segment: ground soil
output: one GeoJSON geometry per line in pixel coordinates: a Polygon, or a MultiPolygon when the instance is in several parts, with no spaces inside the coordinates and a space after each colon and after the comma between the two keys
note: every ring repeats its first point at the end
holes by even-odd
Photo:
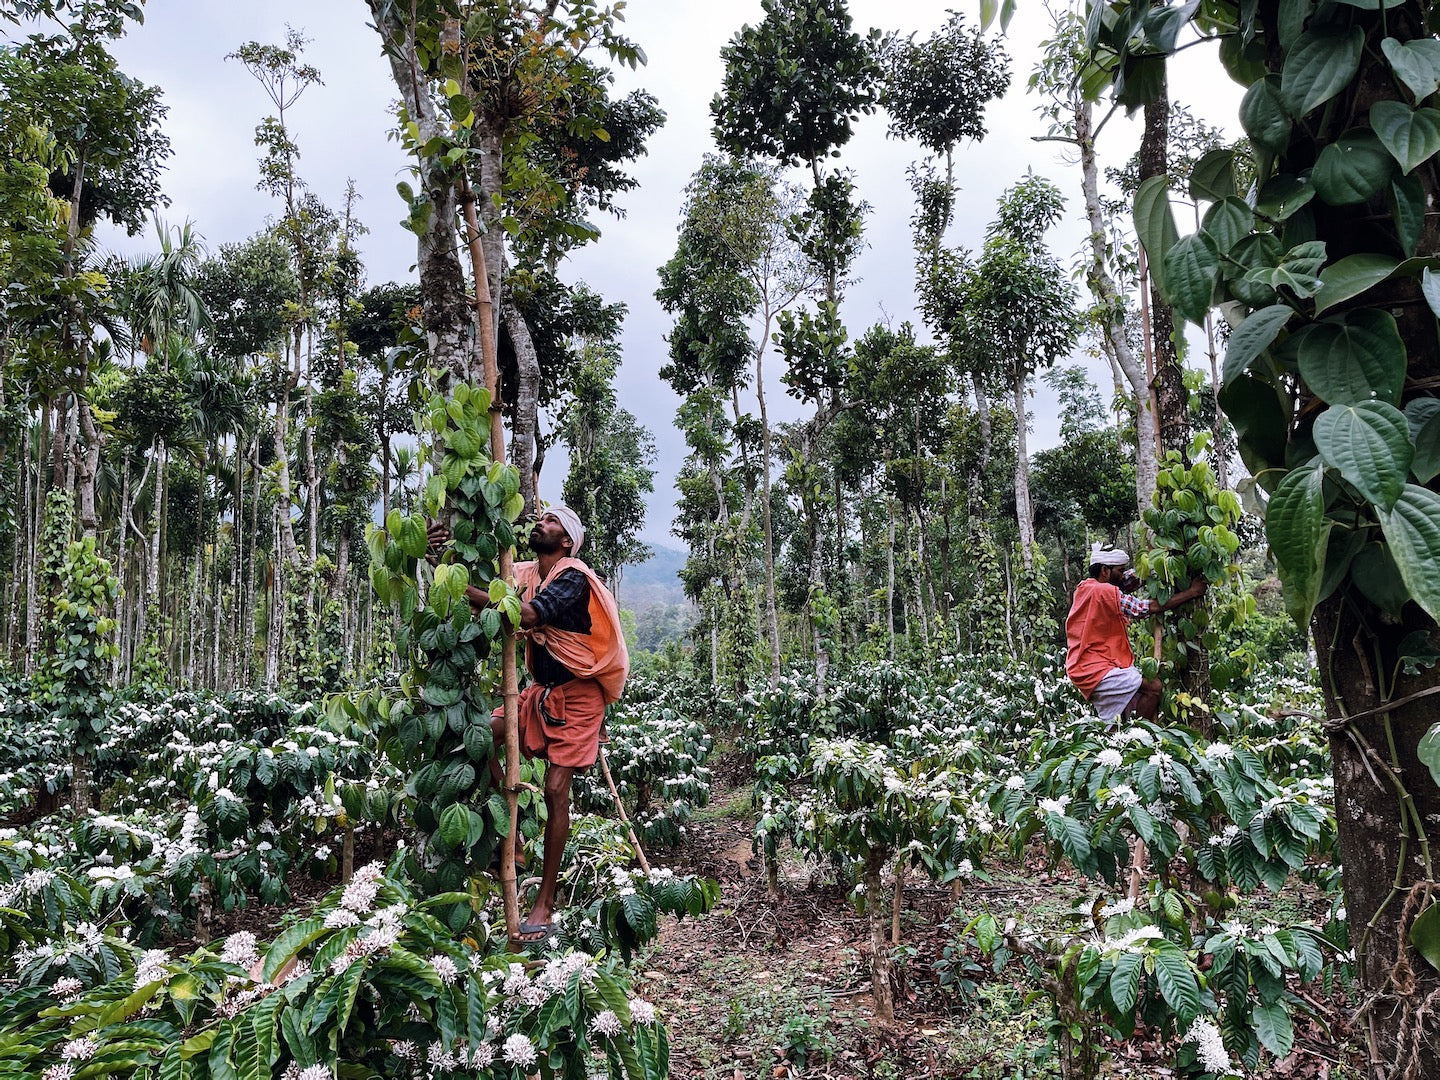
{"type": "MultiPolygon", "coordinates": [[[[908,885],[902,926],[902,961],[895,976],[896,1021],[886,1026],[876,1022],[870,993],[868,920],[851,905],[848,890],[824,870],[793,862],[782,864],[779,895],[770,895],[762,862],[752,854],[745,786],[717,785],[710,809],[691,824],[686,845],[671,853],[653,853],[653,861],[717,879],[723,887],[721,903],[706,917],[665,922],[658,941],[636,964],[637,991],[659,1005],[672,1039],[671,1075],[678,1080],[760,1080],[790,1077],[861,1078],[1041,1078],[1061,1075],[1047,1048],[1048,1003],[1043,997],[1026,1001],[1035,986],[1014,963],[997,975],[975,949],[957,948],[956,941],[968,918],[987,910],[1001,918],[1069,908],[1092,890],[1084,880],[1045,864],[1042,852],[998,871],[989,883],[968,883],[958,906],[950,888],[908,885]],[[941,981],[947,961],[963,958],[974,985],[963,995],[941,981]]],[[[1263,1075],[1328,1080],[1360,1076],[1353,1048],[1346,1044],[1345,1003],[1309,993],[1317,1017],[1296,1017],[1296,1051],[1282,1063],[1271,1062],[1263,1075]]],[[[1173,1047],[1159,1046],[1142,1031],[1123,1044],[1096,1034],[1108,1054],[1105,1076],[1172,1077],[1173,1047]]]]}

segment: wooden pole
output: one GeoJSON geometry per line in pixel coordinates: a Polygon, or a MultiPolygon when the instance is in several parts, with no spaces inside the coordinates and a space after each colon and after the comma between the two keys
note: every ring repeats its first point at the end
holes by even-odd
{"type": "MultiPolygon", "coordinates": [[[[502,690],[506,737],[506,752],[504,793],[509,812],[509,842],[501,845],[501,877],[508,934],[513,944],[518,938],[520,922],[515,860],[518,825],[519,760],[517,651],[514,630],[502,618],[502,690]]],[[[497,463],[506,460],[493,299],[490,292],[488,274],[475,205],[476,197],[467,177],[462,171],[458,184],[475,281],[475,305],[485,382],[490,395],[491,455],[497,463]]],[[[500,577],[509,582],[513,573],[511,549],[502,547],[499,559],[500,577]]]]}
{"type": "Polygon", "coordinates": [[[604,778],[613,798],[619,818],[626,826],[642,870],[648,875],[651,869],[638,837],[633,826],[624,809],[623,804],[610,770],[603,746],[599,750],[599,761],[604,778]]]}

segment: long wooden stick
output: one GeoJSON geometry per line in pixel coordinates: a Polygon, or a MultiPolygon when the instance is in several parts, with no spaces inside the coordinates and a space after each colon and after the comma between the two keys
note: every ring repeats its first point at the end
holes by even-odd
{"type": "MultiPolygon", "coordinates": [[[[502,650],[501,665],[506,751],[504,793],[509,812],[509,839],[501,848],[501,878],[508,935],[513,943],[518,939],[520,923],[515,857],[518,829],[519,760],[517,652],[514,631],[502,618],[502,650]]],[[[485,380],[490,395],[491,455],[496,462],[505,462],[505,448],[493,300],[490,292],[487,268],[475,206],[476,196],[467,176],[462,171],[458,186],[475,280],[475,303],[485,380]]],[[[499,569],[501,578],[508,582],[513,572],[511,548],[505,547],[500,550],[499,569]]]]}
{"type": "Polygon", "coordinates": [[[633,825],[627,815],[610,770],[603,746],[599,750],[599,761],[604,778],[613,797],[619,818],[626,826],[642,870],[648,875],[651,869],[633,825]]]}

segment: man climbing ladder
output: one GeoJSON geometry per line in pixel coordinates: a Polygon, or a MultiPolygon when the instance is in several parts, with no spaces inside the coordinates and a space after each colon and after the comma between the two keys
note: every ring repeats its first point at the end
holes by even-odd
{"type": "MultiPolygon", "coordinates": [[[[558,876],[569,831],[572,776],[596,763],[605,707],[621,697],[630,665],[614,598],[603,582],[577,555],[585,540],[585,528],[576,512],[561,504],[544,511],[531,532],[530,545],[537,559],[515,564],[514,572],[522,603],[519,633],[526,639],[526,665],[533,681],[520,694],[518,713],[519,740],[523,756],[547,760],[544,788],[547,817],[544,832],[544,858],[539,888],[531,912],[520,924],[518,941],[528,944],[544,940],[551,933],[558,876]]],[[[504,784],[499,748],[505,745],[506,728],[503,710],[497,709],[491,718],[496,752],[490,759],[491,777],[497,788],[504,784]]],[[[467,588],[468,601],[478,610],[490,604],[488,593],[472,585],[467,588]]],[[[450,531],[438,523],[430,528],[431,544],[448,543],[450,531]]]]}

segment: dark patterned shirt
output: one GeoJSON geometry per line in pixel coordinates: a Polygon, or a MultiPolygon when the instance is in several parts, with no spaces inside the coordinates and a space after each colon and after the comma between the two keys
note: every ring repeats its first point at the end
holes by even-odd
{"type": "MultiPolygon", "coordinates": [[[[585,634],[591,633],[591,619],[589,611],[590,587],[588,578],[579,570],[572,567],[563,571],[545,584],[530,601],[537,615],[537,626],[585,634]]],[[[531,674],[537,684],[554,687],[576,677],[543,646],[532,641],[530,657],[531,674]]]]}

